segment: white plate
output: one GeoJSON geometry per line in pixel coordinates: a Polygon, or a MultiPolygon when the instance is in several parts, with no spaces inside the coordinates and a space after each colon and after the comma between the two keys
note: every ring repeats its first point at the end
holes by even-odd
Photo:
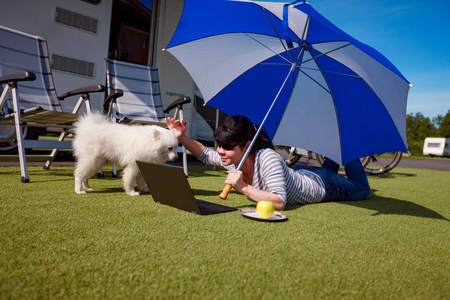
{"type": "Polygon", "coordinates": [[[265,219],[260,217],[257,213],[256,209],[252,208],[246,208],[244,209],[240,209],[239,212],[245,217],[256,220],[270,222],[284,221],[287,220],[287,216],[279,212],[275,211],[270,218],[265,219]]]}

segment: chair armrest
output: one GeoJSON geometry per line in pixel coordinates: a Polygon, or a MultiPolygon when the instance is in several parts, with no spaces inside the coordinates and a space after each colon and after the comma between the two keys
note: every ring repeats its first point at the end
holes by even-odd
{"type": "Polygon", "coordinates": [[[181,97],[170,104],[164,111],[164,113],[167,113],[171,111],[172,109],[177,108],[182,109],[182,107],[183,105],[191,102],[191,101],[190,97],[188,97],[184,96],[186,97],[181,97]]]}
{"type": "Polygon", "coordinates": [[[103,106],[108,106],[109,108],[110,102],[114,99],[115,99],[119,98],[123,96],[123,90],[119,89],[115,89],[112,93],[108,95],[104,102],[103,106]]]}
{"type": "Polygon", "coordinates": [[[59,100],[63,100],[68,97],[76,95],[92,93],[97,92],[102,92],[106,91],[106,90],[105,86],[98,84],[96,85],[94,85],[88,86],[70,91],[58,97],[59,100]]]}
{"type": "Polygon", "coordinates": [[[0,77],[0,84],[8,83],[8,82],[27,81],[32,81],[36,80],[36,77],[34,73],[29,71],[20,71],[22,72],[18,72],[10,74],[0,77]]]}

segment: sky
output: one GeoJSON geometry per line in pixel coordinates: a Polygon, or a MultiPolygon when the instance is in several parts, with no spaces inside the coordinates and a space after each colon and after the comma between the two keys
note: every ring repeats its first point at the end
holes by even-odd
{"type": "Polygon", "coordinates": [[[445,115],[450,108],[450,0],[432,0],[426,1],[416,0],[310,0],[307,2],[331,22],[355,38],[379,51],[393,63],[413,86],[409,92],[407,106],[407,114],[419,112],[431,119],[439,115],[445,115]]]}

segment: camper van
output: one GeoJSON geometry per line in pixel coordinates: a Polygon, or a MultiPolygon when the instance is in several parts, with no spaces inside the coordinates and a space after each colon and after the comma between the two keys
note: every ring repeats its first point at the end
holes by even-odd
{"type": "MultiPolygon", "coordinates": [[[[106,67],[105,58],[143,65],[156,66],[159,71],[160,88],[163,106],[166,107],[179,96],[189,96],[194,102],[184,106],[184,119],[188,126],[188,135],[194,139],[213,141],[213,130],[224,116],[210,107],[203,106],[203,100],[192,79],[181,64],[173,56],[162,50],[169,42],[175,30],[182,13],[184,0],[59,0],[32,1],[28,0],[0,0],[0,25],[16,30],[43,37],[47,40],[52,71],[57,93],[59,95],[74,88],[96,84],[104,84],[106,79],[106,67]]],[[[16,136],[14,126],[0,125],[0,152],[9,150],[16,145],[10,141],[16,136]]],[[[102,111],[104,96],[99,93],[91,95],[91,109],[102,111]]],[[[67,100],[61,103],[64,111],[72,111],[76,101],[67,100]]]]}
{"type": "Polygon", "coordinates": [[[425,140],[423,150],[423,155],[438,156],[443,156],[450,157],[450,147],[449,149],[450,142],[450,138],[432,137],[426,137],[425,140]]]}

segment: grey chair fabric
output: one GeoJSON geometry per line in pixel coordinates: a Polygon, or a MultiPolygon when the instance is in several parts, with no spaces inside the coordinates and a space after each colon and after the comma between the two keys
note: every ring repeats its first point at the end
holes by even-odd
{"type": "MultiPolygon", "coordinates": [[[[28,71],[33,72],[36,76],[36,81],[25,81],[20,84],[20,99],[21,109],[33,108],[38,106],[45,110],[56,111],[62,111],[56,92],[51,70],[48,47],[45,39],[41,37],[32,35],[5,27],[0,25],[0,77],[6,75],[23,71],[28,71]]],[[[12,107],[12,94],[7,97],[8,107],[12,107]]]]}
{"type": "Polygon", "coordinates": [[[164,123],[165,117],[162,104],[158,74],[157,68],[134,64],[110,59],[106,59],[107,67],[107,84],[108,94],[117,89],[122,90],[124,96],[117,100],[115,104],[115,118],[124,122],[137,123],[164,123]]]}

